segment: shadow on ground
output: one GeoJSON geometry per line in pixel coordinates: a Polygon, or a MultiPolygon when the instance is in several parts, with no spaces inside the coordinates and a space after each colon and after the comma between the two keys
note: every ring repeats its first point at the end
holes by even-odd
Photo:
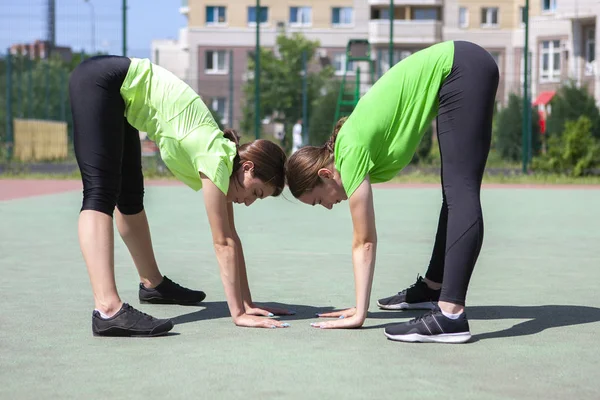
{"type": "MultiPolygon", "coordinates": [[[[185,314],[172,318],[174,325],[206,320],[224,318],[230,318],[230,313],[226,302],[203,302],[198,305],[206,308],[197,311],[185,314]]],[[[295,315],[280,316],[279,319],[284,320],[299,320],[314,319],[316,313],[320,313],[333,311],[333,307],[319,307],[303,305],[272,303],[257,303],[258,307],[262,306],[296,311],[295,315]]]]}
{"type": "MultiPolygon", "coordinates": [[[[600,321],[600,308],[571,305],[544,305],[542,306],[473,306],[467,308],[467,316],[471,321],[478,320],[523,319],[524,321],[502,330],[473,335],[471,342],[488,339],[534,335],[547,329],[564,327],[596,322],[600,321]]],[[[206,302],[200,304],[206,308],[197,311],[172,318],[174,324],[180,324],[229,317],[229,311],[226,302],[206,302]]],[[[262,303],[261,305],[279,308],[285,308],[296,311],[296,315],[279,317],[283,320],[299,320],[316,319],[315,314],[335,310],[331,307],[318,307],[303,305],[272,303],[262,303]]],[[[413,311],[378,311],[369,313],[368,319],[386,319],[391,320],[402,319],[402,321],[395,321],[384,324],[363,327],[362,329],[378,329],[416,317],[424,313],[424,311],[413,311]]]]}
{"type": "MultiPolygon", "coordinates": [[[[466,309],[467,315],[470,321],[479,320],[523,319],[524,321],[502,330],[480,334],[474,334],[471,342],[487,339],[524,336],[537,334],[547,329],[578,325],[600,321],[600,308],[571,305],[545,305],[541,306],[473,306],[466,309]]],[[[369,318],[380,319],[403,318],[413,318],[425,312],[407,311],[381,311],[369,313],[369,318]]],[[[366,327],[362,329],[382,328],[402,321],[366,327]]]]}

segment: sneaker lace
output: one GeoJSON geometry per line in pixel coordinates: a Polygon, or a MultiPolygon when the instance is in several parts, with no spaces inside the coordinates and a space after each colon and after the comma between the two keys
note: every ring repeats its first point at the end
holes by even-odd
{"type": "Polygon", "coordinates": [[[127,311],[134,313],[138,315],[141,315],[143,318],[151,320],[153,319],[153,317],[133,307],[128,304],[125,304],[124,307],[127,311]]]}
{"type": "Polygon", "coordinates": [[[419,275],[417,275],[417,281],[410,286],[410,287],[398,292],[399,295],[403,295],[407,293],[407,291],[412,289],[422,282],[423,282],[423,278],[419,275]]]}
{"type": "Polygon", "coordinates": [[[413,319],[414,320],[408,321],[413,324],[414,324],[418,323],[427,318],[433,315],[438,310],[431,310],[420,316],[413,319]]]}

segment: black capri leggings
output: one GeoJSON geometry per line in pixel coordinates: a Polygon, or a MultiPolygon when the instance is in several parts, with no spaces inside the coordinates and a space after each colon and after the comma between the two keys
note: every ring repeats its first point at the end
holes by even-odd
{"type": "Polygon", "coordinates": [[[74,145],[76,158],[80,169],[84,188],[82,210],[95,210],[112,216],[115,206],[125,215],[137,214],[143,210],[143,200],[144,192],[139,132],[128,123],[124,116],[125,104],[120,94],[120,88],[126,76],[130,63],[129,58],[116,56],[97,56],[84,61],[72,72],[69,83],[69,89],[74,129],[74,145]]]}
{"type": "Polygon", "coordinates": [[[456,41],[454,61],[451,72],[442,85],[439,94],[439,111],[437,119],[438,138],[440,150],[443,200],[433,252],[426,277],[434,282],[443,283],[439,300],[464,305],[470,279],[482,245],[484,228],[480,196],[481,183],[491,143],[492,122],[495,100],[499,79],[498,67],[490,54],[479,46],[468,42],[456,41]]]}

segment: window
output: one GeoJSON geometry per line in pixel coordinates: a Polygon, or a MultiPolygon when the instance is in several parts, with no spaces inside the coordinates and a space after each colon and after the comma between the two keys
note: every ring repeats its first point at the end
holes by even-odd
{"type": "Polygon", "coordinates": [[[438,10],[435,8],[414,8],[412,12],[412,19],[415,20],[437,20],[438,18],[438,10]]]}
{"type": "Polygon", "coordinates": [[[303,26],[310,26],[312,23],[312,7],[290,7],[290,20],[289,18],[290,25],[303,26]]]}
{"type": "Polygon", "coordinates": [[[519,23],[523,26],[525,25],[526,17],[525,11],[525,7],[520,7],[520,14],[519,12],[520,19],[519,23]]]}
{"type": "Polygon", "coordinates": [[[545,11],[551,11],[549,12],[555,11],[556,7],[556,0],[542,0],[542,10],[545,11]]]}
{"type": "Polygon", "coordinates": [[[228,114],[227,115],[226,98],[222,97],[215,97],[217,98],[212,98],[211,107],[213,111],[216,111],[221,118],[221,123],[226,123],[228,114]]]}
{"type": "Polygon", "coordinates": [[[228,72],[228,59],[226,50],[222,50],[214,51],[210,50],[206,52],[206,59],[205,72],[215,74],[224,74],[228,72]]]}
{"type": "MultiPolygon", "coordinates": [[[[346,55],[344,51],[339,53],[333,53],[333,65],[336,75],[343,75],[346,71],[346,55]]],[[[349,74],[355,72],[355,67],[354,62],[349,62],[347,66],[349,74]]]]}
{"type": "Polygon", "coordinates": [[[464,7],[460,7],[459,10],[459,27],[462,28],[468,28],[469,24],[469,12],[468,8],[464,7]]]}
{"type": "Polygon", "coordinates": [[[353,7],[333,7],[332,10],[332,26],[349,26],[353,24],[353,7]]]}
{"type": "MultiPolygon", "coordinates": [[[[412,54],[411,51],[405,50],[394,49],[393,54],[394,59],[393,60],[394,65],[403,60],[412,54]]],[[[382,73],[390,69],[389,56],[389,51],[385,50],[381,52],[380,67],[382,73]]]]}
{"type": "Polygon", "coordinates": [[[496,27],[498,24],[498,10],[497,6],[492,8],[482,8],[481,11],[481,25],[484,27],[496,27]]]}
{"type": "Polygon", "coordinates": [[[222,6],[217,7],[213,6],[206,6],[206,25],[217,25],[226,23],[226,7],[222,6]]]}
{"type": "Polygon", "coordinates": [[[587,28],[585,36],[586,39],[585,44],[585,58],[586,56],[585,73],[587,75],[595,75],[595,28],[591,27],[587,28]]]}
{"type": "MultiPolygon", "coordinates": [[[[248,19],[247,17],[248,24],[256,24],[256,7],[252,6],[253,7],[248,7],[248,19]]],[[[266,23],[268,20],[268,7],[260,7],[260,23],[266,23]]]]}
{"type": "Polygon", "coordinates": [[[541,58],[540,63],[540,81],[560,81],[561,58],[560,40],[554,40],[552,41],[542,41],[542,49],[540,55],[541,58]]]}

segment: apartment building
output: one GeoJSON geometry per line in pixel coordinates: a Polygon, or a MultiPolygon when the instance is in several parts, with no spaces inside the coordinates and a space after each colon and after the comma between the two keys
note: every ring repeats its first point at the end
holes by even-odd
{"type": "Polygon", "coordinates": [[[308,39],[320,41],[318,56],[327,59],[338,75],[343,75],[345,67],[345,48],[350,38],[363,38],[367,37],[368,7],[366,1],[345,0],[261,0],[261,10],[256,10],[256,2],[252,0],[217,0],[213,1],[185,0],[180,11],[188,18],[188,25],[181,33],[178,41],[154,41],[153,46],[153,59],[185,80],[201,95],[210,106],[221,114],[227,124],[230,116],[230,97],[233,92],[233,117],[234,127],[239,127],[243,102],[241,88],[247,75],[248,61],[255,49],[257,17],[260,22],[261,47],[274,49],[278,34],[302,32],[308,39]],[[230,86],[230,66],[233,72],[233,91],[230,86]]]}
{"type": "Polygon", "coordinates": [[[599,103],[600,99],[600,85],[598,81],[599,77],[596,65],[596,45],[598,41],[596,27],[596,22],[600,13],[600,3],[595,0],[539,0],[531,13],[529,46],[531,59],[532,91],[535,95],[544,97],[537,100],[542,105],[552,97],[547,95],[552,93],[564,82],[570,80],[583,87],[587,87],[589,91],[599,103]]]}
{"type": "MultiPolygon", "coordinates": [[[[187,16],[188,24],[181,30],[178,40],[153,41],[153,60],[187,81],[228,124],[231,115],[234,127],[239,127],[243,102],[242,86],[247,75],[248,58],[254,53],[256,21],[260,19],[261,47],[274,49],[277,34],[300,32],[312,40],[319,40],[321,45],[317,56],[330,62],[339,76],[343,74],[346,66],[344,50],[350,39],[369,39],[377,77],[389,69],[390,0],[261,0],[261,10],[256,10],[256,0],[183,0],[180,11],[187,16]],[[230,86],[229,67],[233,70],[233,91],[230,86]]],[[[521,93],[523,84],[524,0],[394,0],[393,20],[394,63],[421,49],[444,40],[467,40],[479,44],[490,52],[499,66],[500,80],[497,99],[500,104],[505,104],[510,92],[521,93]]],[[[550,100],[554,89],[569,78],[587,87],[600,100],[600,85],[596,83],[596,21],[600,6],[597,0],[530,0],[529,49],[532,99],[536,104],[550,100]]]]}

